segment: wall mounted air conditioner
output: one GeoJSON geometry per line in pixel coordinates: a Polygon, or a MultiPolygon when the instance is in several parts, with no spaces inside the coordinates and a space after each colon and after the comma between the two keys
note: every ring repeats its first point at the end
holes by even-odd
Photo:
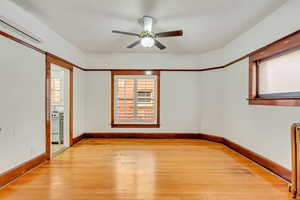
{"type": "Polygon", "coordinates": [[[42,39],[32,33],[25,28],[6,18],[2,15],[0,13],[0,24],[3,28],[8,29],[32,41],[37,43],[41,43],[42,41],[42,39]]]}

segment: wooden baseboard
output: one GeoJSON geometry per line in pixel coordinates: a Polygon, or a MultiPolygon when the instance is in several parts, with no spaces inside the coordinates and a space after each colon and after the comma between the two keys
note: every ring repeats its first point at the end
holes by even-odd
{"type": "Polygon", "coordinates": [[[81,135],[74,138],[73,139],[73,145],[77,143],[82,140],[85,136],[86,135],[82,134],[81,135]]]}
{"type": "Polygon", "coordinates": [[[82,138],[128,138],[151,139],[201,139],[219,143],[223,144],[229,148],[239,153],[244,156],[253,161],[289,182],[291,181],[291,171],[280,165],[254,152],[231,141],[223,137],[206,134],[186,133],[84,133],[82,138]]]}
{"type": "Polygon", "coordinates": [[[195,133],[85,133],[84,136],[86,138],[125,138],[146,139],[201,139],[199,134],[195,133]]]}
{"type": "Polygon", "coordinates": [[[194,133],[104,133],[98,132],[100,133],[87,133],[83,134],[84,139],[85,138],[123,138],[148,139],[201,139],[215,142],[219,143],[223,143],[223,137],[216,136],[204,134],[194,133]]]}
{"type": "Polygon", "coordinates": [[[291,181],[291,171],[280,165],[256,153],[231,141],[227,139],[224,138],[223,140],[223,144],[235,151],[243,155],[249,159],[253,161],[267,169],[289,182],[291,181]]]}
{"type": "Polygon", "coordinates": [[[1,174],[0,175],[0,188],[9,183],[20,176],[21,176],[30,170],[36,167],[44,162],[48,159],[48,155],[45,153],[39,156],[24,163],[8,171],[1,174]]]}
{"type": "Polygon", "coordinates": [[[120,133],[102,132],[99,132],[95,133],[86,133],[82,134],[83,138],[123,138],[148,139],[201,139],[215,142],[219,143],[223,143],[223,137],[216,136],[212,135],[196,133],[120,133]]]}
{"type": "MultiPolygon", "coordinates": [[[[45,153],[41,155],[22,164],[2,174],[0,174],[0,188],[26,173],[27,172],[32,169],[41,164],[45,161],[49,159],[50,159],[50,154],[45,153]]],[[[85,137],[85,135],[83,134],[79,136],[78,136],[73,139],[73,144],[75,144],[77,143],[85,137]]]]}
{"type": "Polygon", "coordinates": [[[224,138],[219,136],[212,135],[199,133],[198,136],[199,134],[199,139],[206,140],[218,143],[223,143],[224,138]]]}

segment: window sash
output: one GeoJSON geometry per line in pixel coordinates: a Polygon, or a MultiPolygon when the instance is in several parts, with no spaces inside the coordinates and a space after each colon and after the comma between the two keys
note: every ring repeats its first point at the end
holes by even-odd
{"type": "Polygon", "coordinates": [[[300,87],[300,81],[299,77],[300,71],[300,47],[280,54],[272,57],[261,60],[258,63],[259,77],[259,84],[258,93],[259,97],[264,98],[264,97],[268,98],[285,97],[299,97],[300,87]]]}
{"type": "MultiPolygon", "coordinates": [[[[157,75],[115,75],[114,78],[114,114],[115,124],[157,124],[157,75]],[[134,96],[131,100],[131,98],[122,100],[119,96],[119,80],[128,80],[132,80],[133,86],[132,84],[134,96]],[[151,87],[148,89],[152,90],[153,96],[149,98],[150,97],[142,97],[138,95],[139,91],[137,87],[139,86],[138,82],[142,80],[153,80],[153,88],[151,87]],[[128,113],[124,112],[124,119],[126,116],[131,117],[131,119],[125,120],[121,120],[119,117],[121,113],[119,109],[120,101],[125,101],[124,104],[127,101],[131,101],[132,105],[133,105],[133,109],[132,113],[128,113]],[[139,113],[138,107],[146,107],[152,104],[152,112],[148,113],[144,111],[139,113]],[[151,103],[142,103],[137,100],[140,99],[144,99],[150,99],[151,103]],[[148,115],[152,120],[145,120],[148,115]],[[143,118],[140,116],[146,116],[143,118]]],[[[126,91],[130,90],[130,88],[126,88],[124,85],[125,94],[126,96],[126,91]]],[[[143,88],[144,91],[149,88],[145,87],[147,88],[143,88]]],[[[147,86],[146,82],[144,86],[147,86]]],[[[143,93],[147,94],[147,92],[143,93]]]]}
{"type": "Polygon", "coordinates": [[[63,87],[62,80],[58,78],[55,78],[51,79],[51,102],[54,104],[59,104],[63,103],[62,93],[63,87]]]}

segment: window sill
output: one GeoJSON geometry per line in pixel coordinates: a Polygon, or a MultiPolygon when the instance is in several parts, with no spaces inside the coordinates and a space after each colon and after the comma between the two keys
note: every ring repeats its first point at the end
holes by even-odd
{"type": "Polygon", "coordinates": [[[279,106],[300,106],[300,98],[255,98],[251,99],[247,99],[249,103],[249,105],[262,105],[279,106]]]}
{"type": "Polygon", "coordinates": [[[160,128],[160,124],[111,124],[111,127],[114,128],[160,128]]]}

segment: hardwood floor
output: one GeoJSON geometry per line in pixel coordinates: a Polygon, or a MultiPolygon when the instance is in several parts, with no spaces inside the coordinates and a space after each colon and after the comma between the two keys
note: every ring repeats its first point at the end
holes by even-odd
{"type": "Polygon", "coordinates": [[[0,191],[0,200],[285,200],[289,199],[288,190],[288,184],[281,179],[273,175],[264,169],[221,144],[199,140],[176,140],[110,139],[85,139],[80,142],[45,164],[20,178],[0,191]]]}

